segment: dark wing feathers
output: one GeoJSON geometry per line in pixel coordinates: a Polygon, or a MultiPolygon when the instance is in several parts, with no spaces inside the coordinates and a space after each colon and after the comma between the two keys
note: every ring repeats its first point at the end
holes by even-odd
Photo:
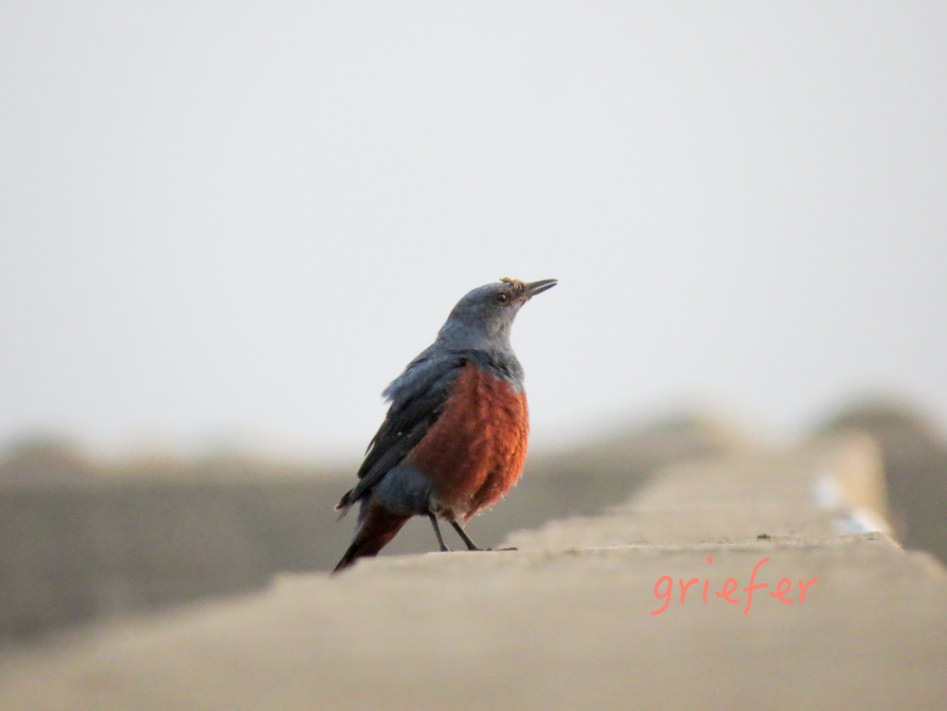
{"type": "Polygon", "coordinates": [[[344,514],[350,506],[367,494],[386,472],[399,463],[422,438],[440,415],[454,381],[466,359],[452,355],[436,355],[425,352],[411,363],[400,377],[390,384],[384,393],[392,402],[382,425],[369,444],[366,456],[358,472],[359,483],[344,495],[335,508],[344,514]]]}

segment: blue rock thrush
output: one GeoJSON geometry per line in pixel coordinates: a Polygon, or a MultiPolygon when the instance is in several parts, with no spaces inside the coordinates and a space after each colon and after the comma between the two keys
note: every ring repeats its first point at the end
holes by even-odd
{"type": "Polygon", "coordinates": [[[371,442],[358,474],[359,482],[342,497],[336,508],[344,514],[355,502],[361,502],[354,539],[333,572],[349,567],[359,557],[376,555],[413,515],[429,517],[441,550],[448,551],[438,525],[439,518],[451,523],[469,550],[480,550],[460,526],[475,514],[496,503],[518,481],[526,453],[529,424],[522,369],[509,342],[512,323],[521,306],[534,296],[556,285],[556,279],[528,283],[508,278],[472,290],[457,303],[432,345],[415,358],[383,394],[391,404],[384,421],[371,442]]]}

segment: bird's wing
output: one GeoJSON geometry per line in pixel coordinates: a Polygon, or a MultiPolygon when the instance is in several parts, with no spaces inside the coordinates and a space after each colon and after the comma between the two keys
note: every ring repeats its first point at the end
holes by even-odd
{"type": "Polygon", "coordinates": [[[440,415],[450,393],[451,387],[465,361],[463,357],[452,354],[433,354],[425,351],[408,366],[404,373],[387,388],[384,394],[392,403],[381,426],[369,444],[366,456],[358,472],[359,483],[344,495],[335,508],[344,514],[350,506],[366,495],[385,473],[401,461],[422,438],[440,415]]]}

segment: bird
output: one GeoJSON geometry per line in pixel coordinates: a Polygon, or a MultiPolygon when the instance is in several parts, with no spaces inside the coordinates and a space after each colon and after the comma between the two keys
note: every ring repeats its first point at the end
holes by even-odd
{"type": "Polygon", "coordinates": [[[512,324],[521,307],[533,297],[557,285],[557,279],[545,279],[529,283],[507,277],[471,290],[454,306],[433,343],[410,362],[405,369],[382,393],[390,404],[383,422],[369,444],[354,487],[345,493],[336,506],[340,520],[353,505],[360,504],[353,540],[332,573],[338,573],[363,557],[374,556],[395,537],[405,523],[414,516],[426,516],[432,524],[440,551],[449,551],[437,521],[444,520],[454,528],[468,550],[481,550],[465,532],[462,524],[499,501],[518,482],[526,456],[529,422],[523,370],[509,342],[512,324]]]}

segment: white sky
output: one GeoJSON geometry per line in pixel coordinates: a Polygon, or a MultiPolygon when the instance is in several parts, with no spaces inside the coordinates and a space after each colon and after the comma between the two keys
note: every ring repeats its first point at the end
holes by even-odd
{"type": "Polygon", "coordinates": [[[561,282],[521,312],[513,339],[526,370],[536,446],[574,441],[606,422],[646,418],[687,402],[715,403],[770,434],[792,434],[862,391],[902,394],[947,421],[947,3],[392,2],[6,2],[0,5],[0,442],[37,429],[59,431],[105,451],[155,442],[185,448],[219,441],[331,456],[357,456],[384,414],[378,393],[433,336],[455,301],[469,289],[504,275],[561,282]]]}

